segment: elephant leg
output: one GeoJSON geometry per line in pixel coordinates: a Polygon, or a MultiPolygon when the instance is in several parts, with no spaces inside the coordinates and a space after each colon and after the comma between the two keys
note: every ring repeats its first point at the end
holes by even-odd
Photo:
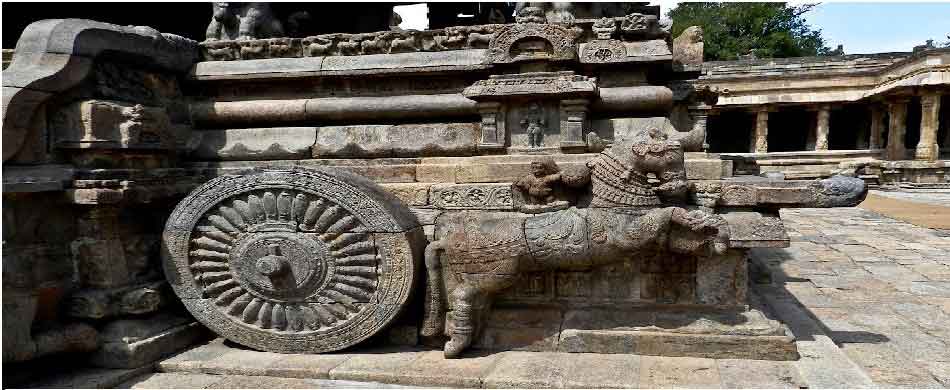
{"type": "Polygon", "coordinates": [[[472,344],[475,331],[474,313],[475,309],[475,298],[480,293],[474,283],[466,281],[454,290],[451,297],[453,310],[450,314],[451,328],[450,340],[445,344],[444,351],[445,358],[457,358],[463,350],[472,344]]]}

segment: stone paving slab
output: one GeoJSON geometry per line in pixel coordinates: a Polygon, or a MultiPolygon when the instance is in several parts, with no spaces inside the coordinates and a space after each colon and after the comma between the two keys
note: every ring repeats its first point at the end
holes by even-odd
{"type": "Polygon", "coordinates": [[[402,388],[402,386],[370,382],[362,382],[330,380],[289,378],[262,376],[228,375],[195,374],[190,373],[154,373],[141,376],[120,384],[117,388],[146,389],[189,388],[204,389],[213,389],[246,388],[250,389],[277,388],[297,389],[302,388],[402,388]]]}

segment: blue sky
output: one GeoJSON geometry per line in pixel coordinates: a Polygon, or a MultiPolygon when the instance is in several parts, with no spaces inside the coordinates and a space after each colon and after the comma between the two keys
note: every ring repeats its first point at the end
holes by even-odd
{"type": "Polygon", "coordinates": [[[950,31],[950,3],[867,3],[833,2],[820,4],[804,16],[813,28],[820,29],[832,49],[842,43],[847,54],[858,54],[895,51],[911,51],[913,46],[922,44],[928,39],[933,39],[937,42],[945,42],[950,31]]]}
{"type": "MultiPolygon", "coordinates": [[[[820,4],[805,15],[806,20],[816,29],[821,29],[830,47],[833,48],[842,43],[847,54],[859,54],[894,51],[911,51],[913,46],[922,44],[928,39],[933,39],[937,42],[945,42],[950,31],[950,2],[909,3],[887,2],[826,2],[820,4]]],[[[402,16],[404,28],[426,29],[426,6],[422,4],[395,7],[402,16]]],[[[652,3],[661,5],[663,14],[676,5],[677,0],[660,0],[652,3]]]]}

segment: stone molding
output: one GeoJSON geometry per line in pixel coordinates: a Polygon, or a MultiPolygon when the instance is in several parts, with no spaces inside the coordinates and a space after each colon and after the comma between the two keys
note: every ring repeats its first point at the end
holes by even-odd
{"type": "Polygon", "coordinates": [[[598,92],[596,78],[573,74],[572,70],[562,72],[546,72],[524,73],[513,75],[492,75],[489,79],[478,81],[463,91],[463,96],[477,101],[486,100],[497,100],[515,97],[551,97],[564,98],[572,96],[596,96],[598,92]]]}
{"type": "Polygon", "coordinates": [[[105,52],[119,53],[147,59],[153,66],[174,72],[185,72],[197,59],[197,45],[194,41],[171,34],[162,34],[149,27],[122,26],[79,19],[52,19],[39,21],[27,26],[17,44],[15,57],[9,67],[3,71],[3,162],[8,161],[18,153],[32,130],[36,115],[46,115],[39,112],[39,108],[54,95],[76,86],[93,71],[93,63],[105,52]]]}

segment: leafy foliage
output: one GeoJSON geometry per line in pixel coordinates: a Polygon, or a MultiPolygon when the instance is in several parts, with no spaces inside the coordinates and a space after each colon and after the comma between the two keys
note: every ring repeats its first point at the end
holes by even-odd
{"type": "Polygon", "coordinates": [[[725,3],[698,2],[694,3],[681,3],[667,14],[673,21],[673,35],[677,36],[689,26],[697,25],[703,29],[705,56],[705,60],[735,60],[741,55],[753,54],[758,58],[769,58],[843,54],[843,48],[832,49],[827,46],[820,29],[813,30],[806,22],[802,15],[812,9],[815,5],[799,5],[791,6],[785,3],[725,3]]]}

